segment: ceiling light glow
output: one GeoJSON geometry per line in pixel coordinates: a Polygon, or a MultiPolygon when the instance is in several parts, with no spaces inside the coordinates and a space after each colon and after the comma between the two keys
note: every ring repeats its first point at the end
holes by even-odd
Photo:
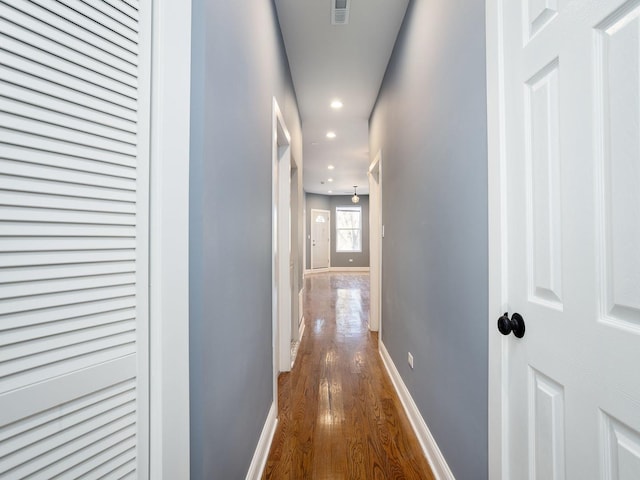
{"type": "Polygon", "coordinates": [[[330,105],[331,107],[332,108],[338,110],[336,109],[340,109],[343,107],[343,103],[340,100],[336,99],[337,100],[333,100],[330,105]]]}
{"type": "Polygon", "coordinates": [[[329,178],[328,181],[329,182],[333,182],[333,178],[329,178]]]}
{"type": "Polygon", "coordinates": [[[332,165],[328,165],[328,169],[330,170],[334,170],[335,167],[332,165]]]}
{"type": "Polygon", "coordinates": [[[336,133],[332,131],[328,131],[326,135],[327,138],[332,139],[336,138],[336,133]]]}

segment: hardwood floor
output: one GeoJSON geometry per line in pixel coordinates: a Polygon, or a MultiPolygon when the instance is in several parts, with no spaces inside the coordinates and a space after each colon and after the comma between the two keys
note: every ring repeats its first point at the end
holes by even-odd
{"type": "Polygon", "coordinates": [[[401,479],[416,479],[425,480],[434,478],[379,356],[377,346],[377,334],[368,331],[367,322],[369,307],[369,274],[314,274],[305,279],[305,317],[307,325],[293,370],[279,377],[279,422],[262,479],[276,480],[401,479]]]}

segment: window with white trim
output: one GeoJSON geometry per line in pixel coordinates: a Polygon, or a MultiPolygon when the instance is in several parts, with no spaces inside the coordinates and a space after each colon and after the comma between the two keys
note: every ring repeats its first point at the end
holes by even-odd
{"type": "Polygon", "coordinates": [[[362,252],[362,213],[361,206],[341,206],[336,208],[336,252],[362,252]]]}

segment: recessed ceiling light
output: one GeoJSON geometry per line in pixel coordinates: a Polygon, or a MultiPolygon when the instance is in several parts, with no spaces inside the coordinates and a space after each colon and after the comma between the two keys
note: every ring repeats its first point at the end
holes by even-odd
{"type": "Polygon", "coordinates": [[[340,100],[336,99],[337,100],[333,100],[330,105],[332,109],[340,109],[343,107],[343,103],[340,100]]]}
{"type": "Polygon", "coordinates": [[[335,167],[332,165],[328,165],[328,169],[330,170],[334,170],[335,167]]]}
{"type": "Polygon", "coordinates": [[[329,183],[333,182],[333,178],[328,178],[328,182],[331,182],[329,183]]]}
{"type": "Polygon", "coordinates": [[[332,190],[328,190],[328,193],[331,194],[332,192],[332,190]]]}
{"type": "Polygon", "coordinates": [[[328,131],[326,135],[327,138],[332,139],[336,138],[336,133],[332,131],[328,131]]]}

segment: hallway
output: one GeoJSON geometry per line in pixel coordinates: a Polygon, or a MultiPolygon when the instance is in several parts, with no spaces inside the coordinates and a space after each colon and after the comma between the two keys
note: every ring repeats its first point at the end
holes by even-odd
{"type": "Polygon", "coordinates": [[[369,274],[312,274],[305,278],[305,317],[307,325],[293,370],[279,376],[279,422],[262,479],[422,479],[434,478],[378,354],[377,333],[370,333],[367,328],[369,305],[369,274]]]}

